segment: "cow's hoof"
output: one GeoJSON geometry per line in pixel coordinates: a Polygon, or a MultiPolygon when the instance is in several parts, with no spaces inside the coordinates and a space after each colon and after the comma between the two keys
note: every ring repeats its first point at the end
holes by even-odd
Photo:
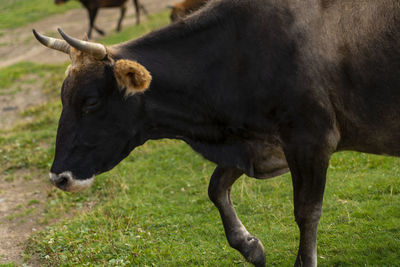
{"type": "Polygon", "coordinates": [[[242,251],[243,256],[245,257],[247,261],[253,264],[254,266],[259,267],[265,267],[266,263],[264,248],[262,244],[256,237],[250,236],[246,238],[245,245],[245,246],[242,251]]]}

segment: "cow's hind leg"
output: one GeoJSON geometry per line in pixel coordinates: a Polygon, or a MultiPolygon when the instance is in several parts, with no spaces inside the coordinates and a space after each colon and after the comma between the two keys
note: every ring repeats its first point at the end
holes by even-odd
{"type": "Polygon", "coordinates": [[[265,267],[265,255],[262,243],[255,237],[250,234],[243,225],[237,216],[230,197],[231,186],[243,173],[242,171],[235,169],[217,167],[214,172],[211,178],[208,191],[210,198],[218,209],[220,213],[225,231],[226,236],[230,246],[238,250],[246,259],[248,261],[258,267],[265,267]]]}

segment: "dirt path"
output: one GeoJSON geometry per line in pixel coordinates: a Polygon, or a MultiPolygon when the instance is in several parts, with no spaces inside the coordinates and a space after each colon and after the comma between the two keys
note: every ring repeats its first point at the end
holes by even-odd
{"type": "MultiPolygon", "coordinates": [[[[5,181],[5,175],[0,174],[0,264],[13,262],[21,265],[24,261],[22,254],[28,237],[35,231],[42,229],[45,225],[40,221],[50,191],[55,190],[50,187],[47,177],[42,174],[30,171],[17,171],[12,181],[5,181]]],[[[69,34],[76,37],[82,37],[88,26],[87,15],[85,9],[76,9],[61,15],[55,15],[17,29],[3,31],[0,37],[0,69],[22,61],[29,61],[41,63],[59,63],[69,60],[67,56],[56,51],[48,49],[39,44],[34,38],[31,31],[34,27],[40,32],[52,36],[58,36],[56,27],[61,27],[69,34]]],[[[21,90],[12,96],[0,95],[0,128],[8,128],[20,120],[18,113],[31,106],[37,105],[45,102],[46,98],[41,92],[39,81],[29,85],[21,85],[21,90]]],[[[119,9],[101,9],[95,23],[107,33],[114,32],[119,15],[119,9]]],[[[160,11],[175,0],[142,0],[146,8],[150,13],[160,11]]],[[[127,14],[122,27],[134,24],[135,18],[133,7],[129,4],[127,14]]],[[[100,37],[93,31],[94,41],[100,37]]],[[[29,266],[36,266],[37,264],[31,262],[29,266]]]]}
{"type": "MultiPolygon", "coordinates": [[[[12,30],[5,30],[0,37],[0,68],[14,64],[21,61],[30,61],[42,63],[54,63],[67,61],[68,57],[56,51],[47,49],[39,44],[33,37],[32,32],[33,28],[42,33],[59,37],[57,31],[57,27],[62,27],[63,30],[72,36],[81,38],[88,28],[88,20],[86,10],[82,8],[69,11],[64,14],[52,16],[26,26],[12,30]]],[[[96,19],[97,26],[109,33],[115,30],[119,14],[119,8],[112,8],[110,9],[100,9],[99,13],[96,19]]],[[[144,0],[145,7],[151,13],[159,11],[163,9],[169,4],[175,2],[174,0],[144,0]]],[[[135,24],[135,16],[133,6],[129,5],[122,27],[135,24]]],[[[99,35],[93,30],[93,40],[99,39],[99,35]]]]}
{"type": "MultiPolygon", "coordinates": [[[[52,189],[46,178],[41,176],[37,173],[29,173],[26,171],[18,171],[12,181],[2,182],[0,184],[0,264],[12,262],[19,264],[23,264],[23,259],[22,254],[25,244],[31,233],[42,229],[45,225],[41,219],[45,208],[45,204],[52,189]]],[[[30,265],[36,265],[34,262],[30,265]]],[[[0,179],[4,178],[0,176],[0,179]]]]}

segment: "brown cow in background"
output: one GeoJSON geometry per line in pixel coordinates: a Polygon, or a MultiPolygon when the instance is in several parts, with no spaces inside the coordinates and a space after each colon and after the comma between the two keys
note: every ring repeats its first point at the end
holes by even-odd
{"type": "Polygon", "coordinates": [[[171,6],[172,11],[170,17],[171,21],[175,21],[186,16],[195,11],[199,9],[206,4],[209,0],[185,0],[182,2],[176,3],[171,6]]]}
{"type": "MultiPolygon", "coordinates": [[[[91,34],[93,27],[99,34],[104,35],[104,31],[96,27],[94,24],[95,19],[99,8],[120,7],[121,11],[116,30],[120,32],[121,24],[126,12],[126,4],[127,0],[79,0],[86,9],[87,9],[89,18],[89,24],[88,37],[91,38],[91,34]]],[[[134,5],[136,13],[136,24],[140,24],[140,9],[142,9],[146,15],[147,12],[143,5],[140,5],[139,0],[133,0],[134,5]]],[[[55,0],[55,4],[60,5],[70,0],[55,0]]]]}

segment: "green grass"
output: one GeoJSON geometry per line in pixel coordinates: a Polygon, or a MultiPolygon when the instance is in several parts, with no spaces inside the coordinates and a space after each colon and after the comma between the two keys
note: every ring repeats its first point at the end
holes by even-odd
{"type": "MultiPolygon", "coordinates": [[[[52,156],[48,153],[53,149],[47,145],[52,138],[56,129],[55,124],[52,128],[48,128],[49,122],[59,115],[56,111],[59,106],[58,101],[53,101],[45,105],[42,105],[31,108],[23,112],[24,117],[34,117],[38,118],[34,122],[17,125],[13,130],[0,130],[0,172],[11,172],[16,169],[23,168],[46,168],[50,165],[45,163],[52,156]],[[25,153],[21,153],[21,151],[34,151],[35,156],[25,153]],[[13,134],[16,132],[20,133],[17,135],[13,134]]],[[[36,82],[37,86],[42,87],[43,92],[53,98],[58,94],[60,85],[64,75],[66,64],[58,65],[43,65],[31,63],[20,63],[9,67],[0,69],[0,94],[5,93],[9,94],[14,92],[9,90],[23,83],[36,82]]]]}
{"type": "MultiPolygon", "coordinates": [[[[51,88],[55,81],[59,82],[60,78],[64,77],[63,73],[66,65],[41,65],[28,62],[22,62],[17,64],[16,64],[9,67],[0,69],[0,95],[10,95],[19,92],[23,85],[34,84],[40,84],[44,80],[47,84],[43,85],[47,88],[51,88]],[[56,77],[49,77],[49,79],[44,79],[50,73],[48,72],[52,72],[56,73],[56,77]]],[[[50,93],[48,89],[46,93],[50,93]]]]}
{"type": "MultiPolygon", "coordinates": [[[[98,176],[92,188],[82,193],[66,193],[55,189],[49,194],[41,223],[47,225],[55,219],[63,216],[67,218],[32,236],[29,241],[25,257],[38,259],[42,266],[249,266],[240,255],[227,244],[219,214],[207,197],[208,182],[215,165],[206,161],[182,142],[163,140],[149,142],[138,148],[126,159],[110,172],[98,176]]],[[[400,260],[400,164],[400,159],[348,152],[334,154],[329,168],[323,213],[319,228],[319,266],[399,266],[400,260]]],[[[53,66],[31,64],[24,68],[16,66],[1,71],[7,71],[10,80],[6,82],[11,86],[33,72],[39,74],[45,67],[47,75],[42,76],[44,92],[50,92],[50,101],[46,104],[26,110],[23,115],[31,118],[30,122],[20,124],[9,130],[0,130],[0,167],[6,178],[13,175],[20,169],[30,170],[45,177],[52,162],[57,123],[61,110],[60,101],[55,97],[63,78],[65,65],[53,66]]],[[[284,175],[278,178],[262,181],[245,177],[239,179],[233,187],[232,197],[239,215],[249,231],[261,239],[266,249],[267,263],[273,266],[292,266],[297,252],[298,232],[293,216],[292,193],[290,175],[284,175]]],[[[113,43],[135,34],[131,27],[118,35],[107,37],[105,43],[113,43]]],[[[17,216],[29,216],[39,201],[31,200],[27,208],[17,210],[17,216]]]]}
{"type": "MultiPolygon", "coordinates": [[[[207,197],[207,184],[214,165],[205,161],[182,142],[170,141],[150,142],[134,151],[130,156],[111,172],[99,176],[93,188],[82,194],[71,194],[59,192],[53,207],[85,205],[87,201],[99,200],[97,206],[89,212],[79,214],[32,237],[29,252],[41,258],[45,267],[63,264],[72,265],[128,266],[133,264],[143,266],[221,266],[244,265],[242,257],[227,245],[218,213],[207,197]]],[[[325,198],[324,214],[320,224],[319,245],[319,261],[322,266],[390,266],[399,261],[400,241],[400,215],[398,211],[400,187],[399,178],[399,159],[346,152],[335,155],[332,160],[325,198]]],[[[239,214],[247,228],[264,242],[269,264],[277,266],[289,266],[293,263],[297,246],[298,232],[292,216],[292,191],[289,174],[279,178],[266,181],[259,181],[244,177],[235,184],[232,196],[239,214]]]]}
{"type": "Polygon", "coordinates": [[[77,1],[71,1],[64,5],[59,6],[54,4],[54,0],[1,0],[0,5],[0,30],[5,29],[11,29],[26,25],[28,23],[37,21],[45,17],[50,15],[59,13],[63,13],[70,9],[79,7],[80,3],[77,1]]]}

